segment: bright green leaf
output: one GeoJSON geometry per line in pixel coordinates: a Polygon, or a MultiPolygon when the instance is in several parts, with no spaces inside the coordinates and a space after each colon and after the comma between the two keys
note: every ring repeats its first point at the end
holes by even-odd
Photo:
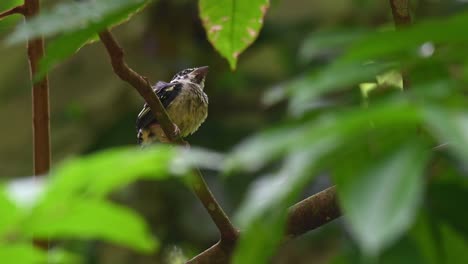
{"type": "Polygon", "coordinates": [[[227,59],[230,65],[231,69],[235,69],[238,57],[258,36],[263,24],[263,20],[269,6],[269,0],[200,0],[199,3],[200,16],[209,40],[214,47],[223,57],[227,59]]]}
{"type": "Polygon", "coordinates": [[[44,199],[53,201],[61,197],[62,199],[74,196],[80,193],[91,196],[100,197],[107,195],[110,192],[128,184],[133,181],[143,178],[150,179],[160,179],[167,178],[169,174],[170,162],[174,155],[176,149],[167,145],[158,145],[154,147],[145,149],[135,148],[120,148],[104,151],[80,158],[72,159],[56,169],[52,171],[51,185],[44,199]]]}
{"type": "Polygon", "coordinates": [[[0,244],[0,259],[2,263],[28,264],[42,264],[47,263],[47,253],[36,247],[34,247],[32,243],[24,244],[14,244],[10,243],[8,244],[0,244]]]}
{"type": "Polygon", "coordinates": [[[415,142],[407,145],[380,161],[374,162],[370,160],[364,161],[368,167],[361,171],[358,164],[354,160],[352,167],[340,166],[334,172],[340,204],[352,233],[365,254],[369,256],[378,255],[382,249],[394,242],[409,226],[412,222],[422,197],[423,185],[423,172],[429,155],[422,145],[415,142]]]}
{"type": "Polygon", "coordinates": [[[19,219],[20,213],[19,209],[7,196],[3,189],[0,189],[0,216],[1,214],[0,221],[0,243],[3,236],[14,223],[19,219]]]}
{"type": "Polygon", "coordinates": [[[41,205],[33,211],[30,217],[25,222],[22,227],[22,232],[30,236],[47,239],[98,239],[122,245],[144,252],[150,252],[156,249],[157,245],[155,238],[151,236],[150,229],[139,215],[128,209],[102,200],[82,199],[68,199],[66,200],[59,200],[41,205]]]}

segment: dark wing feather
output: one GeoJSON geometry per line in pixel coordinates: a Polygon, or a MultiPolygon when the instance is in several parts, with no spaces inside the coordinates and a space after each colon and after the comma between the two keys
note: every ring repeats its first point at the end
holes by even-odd
{"type": "MultiPolygon", "coordinates": [[[[170,103],[174,100],[180,92],[183,84],[177,83],[168,83],[159,81],[153,89],[158,97],[165,108],[167,108],[170,103]]],[[[144,107],[138,115],[136,125],[137,130],[147,127],[150,124],[157,121],[155,118],[148,105],[145,103],[144,107]]]]}

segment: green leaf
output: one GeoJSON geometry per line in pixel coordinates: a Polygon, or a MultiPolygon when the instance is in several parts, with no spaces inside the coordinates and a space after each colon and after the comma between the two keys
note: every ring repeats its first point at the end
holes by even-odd
{"type": "Polygon", "coordinates": [[[377,256],[381,250],[392,243],[403,234],[412,222],[422,197],[423,185],[423,173],[428,157],[428,153],[421,144],[417,141],[402,147],[379,162],[370,162],[373,160],[363,160],[365,168],[361,171],[356,161],[352,160],[351,167],[339,165],[334,174],[341,207],[354,237],[357,241],[365,254],[369,256],[377,256]]]}
{"type": "Polygon", "coordinates": [[[367,131],[372,127],[384,130],[390,127],[402,127],[405,125],[416,125],[420,120],[420,114],[416,108],[404,102],[396,102],[378,105],[377,104],[368,109],[351,109],[345,112],[328,113],[309,120],[302,120],[296,124],[289,124],[282,127],[269,130],[259,133],[245,140],[235,148],[226,161],[226,167],[228,171],[239,168],[252,171],[256,170],[264,166],[268,162],[288,153],[290,151],[302,146],[313,146],[316,142],[325,141],[334,142],[338,147],[345,142],[352,142],[356,136],[367,131]]]}
{"type": "Polygon", "coordinates": [[[266,263],[273,253],[275,249],[279,244],[284,235],[284,226],[286,219],[287,209],[297,197],[300,191],[304,186],[308,182],[315,176],[315,168],[319,159],[334,147],[328,142],[318,142],[318,144],[309,148],[298,150],[292,154],[286,159],[282,168],[277,174],[267,176],[254,183],[239,211],[236,218],[243,230],[242,235],[236,249],[233,259],[233,263],[237,264],[258,263],[266,263]]]}
{"type": "Polygon", "coordinates": [[[207,35],[209,40],[214,47],[223,57],[227,59],[230,65],[231,69],[235,70],[238,57],[257,37],[263,24],[263,19],[269,6],[269,0],[200,0],[199,3],[200,16],[207,35]]]}
{"type": "Polygon", "coordinates": [[[20,217],[20,211],[14,203],[14,202],[9,199],[3,189],[4,188],[0,188],[0,215],[3,217],[0,217],[0,243],[2,239],[2,238],[15,223],[17,223],[17,222],[20,217]]]}
{"type": "Polygon", "coordinates": [[[58,4],[52,11],[43,11],[40,15],[35,17],[26,23],[19,26],[15,31],[6,41],[11,44],[23,42],[41,36],[46,37],[61,33],[69,32],[95,26],[101,24],[100,29],[104,28],[111,25],[111,23],[103,24],[101,22],[123,10],[127,10],[129,15],[135,7],[144,5],[149,0],[101,0],[97,1],[84,1],[76,2],[76,1],[58,4]]]}
{"type": "MultiPolygon", "coordinates": [[[[15,23],[22,19],[21,15],[19,14],[15,14],[17,15],[13,15],[6,17],[2,18],[0,21],[0,34],[1,34],[12,28],[15,23]]],[[[19,5],[23,4],[24,0],[4,0],[0,1],[0,12],[2,12],[12,8],[19,5]]]]}
{"type": "Polygon", "coordinates": [[[28,264],[42,264],[47,263],[47,253],[33,246],[32,243],[24,244],[15,244],[9,243],[11,244],[0,244],[0,258],[3,263],[28,264]]]}
{"type": "Polygon", "coordinates": [[[340,52],[348,46],[354,42],[365,36],[368,32],[358,29],[347,28],[343,29],[327,30],[324,31],[312,32],[304,41],[299,51],[299,60],[306,62],[323,56],[334,55],[340,52]]]}
{"type": "Polygon", "coordinates": [[[78,194],[84,194],[91,197],[102,197],[119,188],[126,185],[135,180],[143,178],[150,179],[163,179],[169,176],[170,161],[174,156],[176,149],[170,146],[164,145],[157,145],[157,146],[145,149],[137,148],[118,148],[99,152],[85,157],[73,159],[65,163],[56,169],[52,171],[50,186],[44,200],[52,201],[76,196],[78,194]]]}
{"type": "Polygon", "coordinates": [[[429,188],[428,203],[434,216],[439,218],[449,225],[467,240],[468,240],[468,210],[460,210],[460,206],[459,201],[468,201],[468,183],[465,179],[465,182],[457,182],[453,181],[445,182],[436,182],[431,184],[429,188]]]}
{"type": "Polygon", "coordinates": [[[424,118],[429,128],[429,133],[431,133],[439,140],[439,144],[445,145],[445,143],[458,159],[459,159],[463,162],[468,162],[468,144],[468,114],[460,111],[454,111],[433,107],[426,107],[424,110],[424,118]]]}
{"type": "Polygon", "coordinates": [[[22,226],[22,232],[32,237],[48,239],[100,239],[129,247],[144,252],[150,252],[156,249],[157,245],[157,241],[151,235],[150,229],[139,215],[128,209],[102,200],[84,199],[68,199],[66,200],[59,200],[43,204],[36,208],[22,226]]]}
{"type": "Polygon", "coordinates": [[[325,93],[352,87],[358,88],[358,84],[368,81],[375,81],[376,76],[396,67],[395,63],[367,63],[367,64],[352,62],[354,63],[337,63],[329,66],[322,70],[313,70],[301,76],[275,87],[266,93],[264,97],[264,101],[273,104],[290,96],[289,111],[294,115],[300,115],[309,110],[317,105],[316,99],[325,93]]]}
{"type": "Polygon", "coordinates": [[[136,13],[144,7],[148,1],[139,1],[131,5],[126,5],[121,8],[108,13],[107,13],[98,20],[94,20],[85,27],[81,27],[75,31],[66,32],[49,42],[46,48],[45,56],[41,60],[39,66],[39,72],[35,75],[35,80],[38,80],[44,77],[54,66],[75,53],[82,47],[98,38],[97,35],[101,30],[123,22],[129,19],[132,15],[136,13]]]}
{"type": "MultiPolygon", "coordinates": [[[[431,21],[427,21],[396,31],[388,31],[371,34],[361,40],[356,42],[350,49],[343,59],[348,61],[372,59],[409,51],[416,54],[418,46],[426,42],[439,43],[453,43],[463,41],[468,41],[468,37],[465,33],[468,20],[468,12],[431,21]]],[[[400,59],[406,59],[402,55],[400,59]]]]}

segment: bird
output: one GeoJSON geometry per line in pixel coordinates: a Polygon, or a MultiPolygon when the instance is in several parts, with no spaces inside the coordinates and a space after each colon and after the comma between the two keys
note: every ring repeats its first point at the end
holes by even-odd
{"type": "MultiPolygon", "coordinates": [[[[204,91],[205,80],[209,67],[203,66],[201,67],[191,68],[185,69],[175,74],[169,83],[163,81],[159,81],[152,87],[157,96],[166,110],[169,117],[179,130],[181,137],[185,137],[194,133],[206,119],[208,114],[208,97],[204,91]]],[[[137,136],[137,144],[144,146],[157,142],[168,143],[169,141],[151,110],[149,106],[145,103],[142,110],[138,114],[136,122],[137,136]]]]}

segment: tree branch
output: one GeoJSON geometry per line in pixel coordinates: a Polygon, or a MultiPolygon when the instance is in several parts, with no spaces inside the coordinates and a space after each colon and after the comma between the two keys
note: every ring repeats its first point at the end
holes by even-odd
{"type": "Polygon", "coordinates": [[[394,21],[397,28],[402,27],[404,27],[410,25],[412,20],[411,18],[409,5],[409,1],[407,0],[389,0],[391,8],[394,21]]]}
{"type": "Polygon", "coordinates": [[[16,14],[20,14],[24,15],[25,14],[25,10],[24,5],[19,5],[21,6],[17,6],[5,11],[0,13],[0,20],[8,16],[16,14]]]}
{"type": "MultiPolygon", "coordinates": [[[[336,187],[331,187],[320,192],[305,199],[289,208],[285,230],[285,239],[287,240],[298,236],[322,226],[341,216],[336,194],[336,187]]],[[[223,244],[218,242],[218,243],[191,259],[186,263],[193,264],[195,263],[200,264],[206,263],[207,264],[217,263],[222,264],[230,263],[231,256],[235,247],[235,243],[227,244],[223,244]]]]}
{"type": "MultiPolygon", "coordinates": [[[[34,77],[37,73],[39,69],[39,63],[44,55],[44,38],[41,37],[27,41],[27,51],[30,69],[30,77],[32,84],[32,116],[33,138],[33,153],[34,175],[45,175],[50,169],[51,153],[50,144],[50,117],[49,94],[49,84],[47,74],[40,80],[34,81],[34,77]]],[[[39,0],[25,0],[24,5],[11,9],[18,13],[23,14],[27,21],[40,13],[40,4],[39,0]]],[[[34,239],[33,242],[39,248],[46,250],[48,249],[48,241],[34,239]]]]}
{"type": "MultiPolygon", "coordinates": [[[[396,27],[398,29],[406,27],[410,25],[411,25],[412,21],[409,5],[409,0],[389,0],[392,12],[393,19],[396,27]]],[[[403,71],[402,73],[403,88],[407,90],[410,85],[410,82],[409,77],[407,73],[403,71]]]]}
{"type": "MultiPolygon", "coordinates": [[[[48,79],[47,75],[40,80],[33,82],[32,92],[33,116],[34,171],[34,175],[41,175],[47,173],[50,168],[50,161],[51,157],[50,148],[50,125],[49,88],[48,79]]],[[[44,55],[44,39],[40,37],[36,39],[29,40],[27,45],[31,79],[32,81],[39,69],[39,62],[44,55]]],[[[23,11],[27,21],[40,12],[40,5],[39,0],[25,0],[23,11]]]]}
{"type": "MultiPolygon", "coordinates": [[[[135,88],[148,104],[157,119],[168,139],[173,143],[188,146],[188,144],[181,138],[175,125],[172,123],[159,99],[153,91],[151,86],[147,79],[134,71],[124,62],[124,52],[110,32],[107,30],[100,33],[99,36],[107,51],[110,57],[114,72],[123,80],[135,88]]],[[[191,180],[193,190],[208,212],[211,218],[219,230],[221,238],[219,243],[223,246],[230,244],[237,240],[238,232],[229,219],[211,192],[202,175],[198,169],[193,169],[194,176],[191,180]]]]}

